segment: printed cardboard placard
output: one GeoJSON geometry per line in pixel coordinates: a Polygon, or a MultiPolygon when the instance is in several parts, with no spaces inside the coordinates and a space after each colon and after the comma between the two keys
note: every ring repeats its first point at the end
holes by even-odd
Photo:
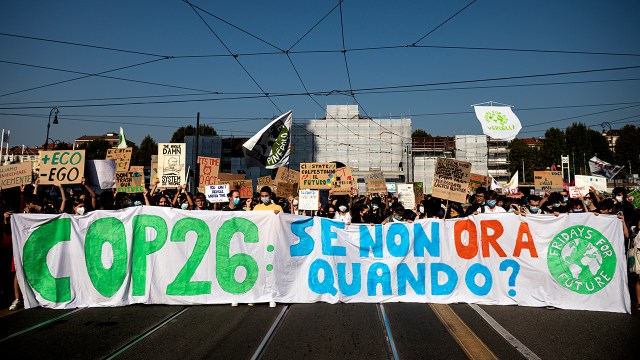
{"type": "Polygon", "coordinates": [[[116,165],[116,171],[118,172],[129,171],[132,153],[132,147],[128,147],[126,148],[111,148],[107,149],[107,153],[105,158],[106,160],[113,159],[116,165]]]}
{"type": "Polygon", "coordinates": [[[15,187],[32,183],[32,164],[29,162],[23,162],[4,166],[0,166],[0,188],[5,189],[15,187]]]}
{"type": "Polygon", "coordinates": [[[205,195],[207,201],[211,203],[221,203],[228,202],[229,185],[227,184],[219,184],[217,185],[208,185],[204,187],[204,191],[205,195]]]}
{"type": "Polygon", "coordinates": [[[157,178],[158,164],[158,156],[157,154],[155,155],[151,155],[150,174],[150,184],[155,184],[157,178]]]}
{"type": "Polygon", "coordinates": [[[264,177],[260,177],[257,179],[258,185],[258,187],[269,186],[273,185],[272,184],[272,180],[271,176],[262,176],[264,177]]]}
{"type": "Polygon", "coordinates": [[[278,197],[285,198],[289,198],[290,196],[294,196],[298,191],[298,184],[296,183],[282,182],[278,182],[276,188],[276,196],[278,197]]]}
{"type": "Polygon", "coordinates": [[[233,189],[237,189],[240,193],[240,198],[251,198],[253,195],[253,185],[252,180],[242,180],[220,181],[219,179],[219,184],[228,184],[229,188],[229,191],[233,189]]]}
{"type": "Polygon", "coordinates": [[[471,172],[469,179],[469,192],[471,193],[475,193],[476,189],[479,187],[483,187],[488,188],[490,183],[489,181],[489,177],[488,176],[472,173],[471,172]]]}
{"type": "Polygon", "coordinates": [[[79,184],[84,176],[85,164],[85,150],[56,150],[52,151],[40,151],[39,165],[40,169],[39,173],[40,185],[61,184],[79,184]]]}
{"type": "Polygon", "coordinates": [[[405,209],[414,209],[416,205],[413,184],[409,183],[410,184],[402,183],[397,183],[396,185],[398,200],[399,203],[402,204],[405,209]]]}
{"type": "Polygon", "coordinates": [[[116,172],[115,177],[116,186],[117,192],[132,193],[139,193],[144,192],[144,186],[139,184],[141,177],[144,182],[144,176],[130,171],[126,171],[124,172],[116,172]]]}
{"type": "Polygon", "coordinates": [[[447,158],[437,158],[432,195],[432,196],[465,204],[469,185],[470,172],[471,168],[471,163],[447,158]]]}
{"type": "Polygon", "coordinates": [[[300,177],[300,172],[286,167],[279,167],[275,177],[273,181],[273,184],[277,184],[279,182],[285,182],[296,183],[299,181],[300,177]]]}
{"type": "Polygon", "coordinates": [[[159,187],[177,187],[186,183],[186,143],[158,143],[158,176],[160,180],[159,187]]]}
{"type": "Polygon", "coordinates": [[[236,181],[245,180],[246,176],[246,174],[240,174],[222,173],[218,173],[218,183],[221,183],[231,181],[236,181]]]}
{"type": "Polygon", "coordinates": [[[607,192],[607,180],[605,177],[599,176],[575,175],[575,186],[583,186],[588,188],[592,185],[598,192],[607,192]]]}
{"type": "Polygon", "coordinates": [[[377,193],[382,193],[386,194],[388,192],[384,175],[382,171],[374,171],[368,173],[365,177],[366,188],[367,192],[372,193],[370,194],[377,193]]]}
{"type": "Polygon", "coordinates": [[[199,174],[198,187],[216,184],[218,183],[218,178],[220,162],[219,158],[206,157],[198,156],[199,174]]]}
{"type": "Polygon", "coordinates": [[[562,191],[563,187],[562,171],[534,171],[534,185],[536,190],[551,191],[551,192],[562,191]]]}
{"type": "Polygon", "coordinates": [[[298,195],[298,210],[309,210],[314,211],[318,210],[319,198],[319,190],[310,189],[306,190],[299,190],[298,195]]]}
{"type": "Polygon", "coordinates": [[[350,167],[346,166],[345,167],[336,169],[332,192],[335,195],[349,195],[353,186],[353,180],[352,171],[350,167]]]}
{"type": "Polygon", "coordinates": [[[336,163],[325,162],[327,163],[300,163],[300,177],[299,186],[303,189],[331,189],[333,181],[335,177],[336,167],[336,163]]]}

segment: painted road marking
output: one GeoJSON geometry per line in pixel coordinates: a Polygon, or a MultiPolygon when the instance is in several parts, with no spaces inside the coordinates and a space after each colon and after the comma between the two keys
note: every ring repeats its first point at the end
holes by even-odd
{"type": "Polygon", "coordinates": [[[381,320],[384,326],[384,331],[386,340],[390,347],[394,360],[400,360],[399,356],[393,337],[391,330],[386,312],[384,308],[384,305],[380,303],[378,307],[381,320]]]}
{"type": "Polygon", "coordinates": [[[429,305],[439,319],[468,357],[470,359],[474,360],[497,359],[497,357],[460,318],[447,304],[430,304],[429,305]]]}
{"type": "Polygon", "coordinates": [[[510,333],[503,327],[493,318],[481,308],[475,304],[468,304],[473,309],[495,330],[508,342],[518,351],[526,358],[532,360],[542,360],[535,353],[528,348],[510,333]]]}

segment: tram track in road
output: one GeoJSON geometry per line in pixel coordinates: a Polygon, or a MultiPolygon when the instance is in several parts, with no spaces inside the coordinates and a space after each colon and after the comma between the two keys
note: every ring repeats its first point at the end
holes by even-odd
{"type": "Polygon", "coordinates": [[[0,345],[4,342],[15,338],[28,333],[29,332],[43,327],[54,323],[66,317],[77,313],[88,308],[78,308],[55,317],[41,322],[35,325],[26,328],[16,332],[1,339],[0,340],[0,345]]]}
{"type": "Polygon", "coordinates": [[[253,360],[261,359],[263,354],[266,349],[284,320],[289,311],[289,310],[292,305],[285,305],[265,335],[263,339],[254,353],[250,359],[253,360]]]}

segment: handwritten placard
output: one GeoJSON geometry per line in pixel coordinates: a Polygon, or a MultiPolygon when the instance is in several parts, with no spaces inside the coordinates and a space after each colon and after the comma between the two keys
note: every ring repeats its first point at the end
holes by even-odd
{"type": "Polygon", "coordinates": [[[300,179],[299,184],[301,189],[331,189],[336,170],[336,163],[325,162],[327,163],[300,163],[300,179]]]}
{"type": "Polygon", "coordinates": [[[198,187],[216,184],[218,183],[218,179],[220,162],[219,158],[206,157],[198,156],[199,174],[198,187]]]}
{"type": "Polygon", "coordinates": [[[229,184],[219,184],[217,185],[209,185],[204,187],[206,200],[211,203],[220,203],[229,201],[227,195],[229,191],[229,184]]]}
{"type": "Polygon", "coordinates": [[[0,188],[5,189],[15,187],[23,185],[30,184],[32,180],[32,166],[31,162],[24,162],[4,166],[0,166],[0,188]]]}
{"type": "Polygon", "coordinates": [[[469,186],[471,163],[447,158],[438,158],[436,165],[432,196],[461,203],[466,202],[467,193],[469,186]]]}
{"type": "Polygon", "coordinates": [[[536,190],[556,192],[557,191],[563,191],[563,186],[562,171],[534,171],[534,186],[536,190]]]}
{"type": "Polygon", "coordinates": [[[386,182],[382,171],[373,171],[368,173],[365,177],[366,188],[369,193],[388,193],[386,182]]]}
{"type": "Polygon", "coordinates": [[[115,161],[116,166],[116,170],[121,172],[125,171],[129,171],[132,153],[132,147],[128,147],[126,148],[111,148],[107,149],[106,158],[107,160],[112,159],[115,161]]]}
{"type": "Polygon", "coordinates": [[[53,151],[40,151],[39,164],[40,169],[39,174],[40,184],[44,185],[51,184],[76,184],[81,183],[85,168],[85,150],[57,150],[53,151]]]}

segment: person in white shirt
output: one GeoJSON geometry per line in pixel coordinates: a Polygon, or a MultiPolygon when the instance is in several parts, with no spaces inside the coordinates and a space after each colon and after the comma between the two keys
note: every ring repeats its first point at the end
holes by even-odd
{"type": "Polygon", "coordinates": [[[338,220],[344,222],[348,225],[350,225],[352,217],[351,216],[348,205],[344,204],[340,204],[338,207],[338,211],[336,213],[334,217],[335,220],[338,220]]]}
{"type": "Polygon", "coordinates": [[[489,191],[486,195],[486,205],[484,205],[484,213],[506,213],[506,211],[503,207],[499,206],[497,206],[497,202],[498,194],[494,191],[489,191]]]}

